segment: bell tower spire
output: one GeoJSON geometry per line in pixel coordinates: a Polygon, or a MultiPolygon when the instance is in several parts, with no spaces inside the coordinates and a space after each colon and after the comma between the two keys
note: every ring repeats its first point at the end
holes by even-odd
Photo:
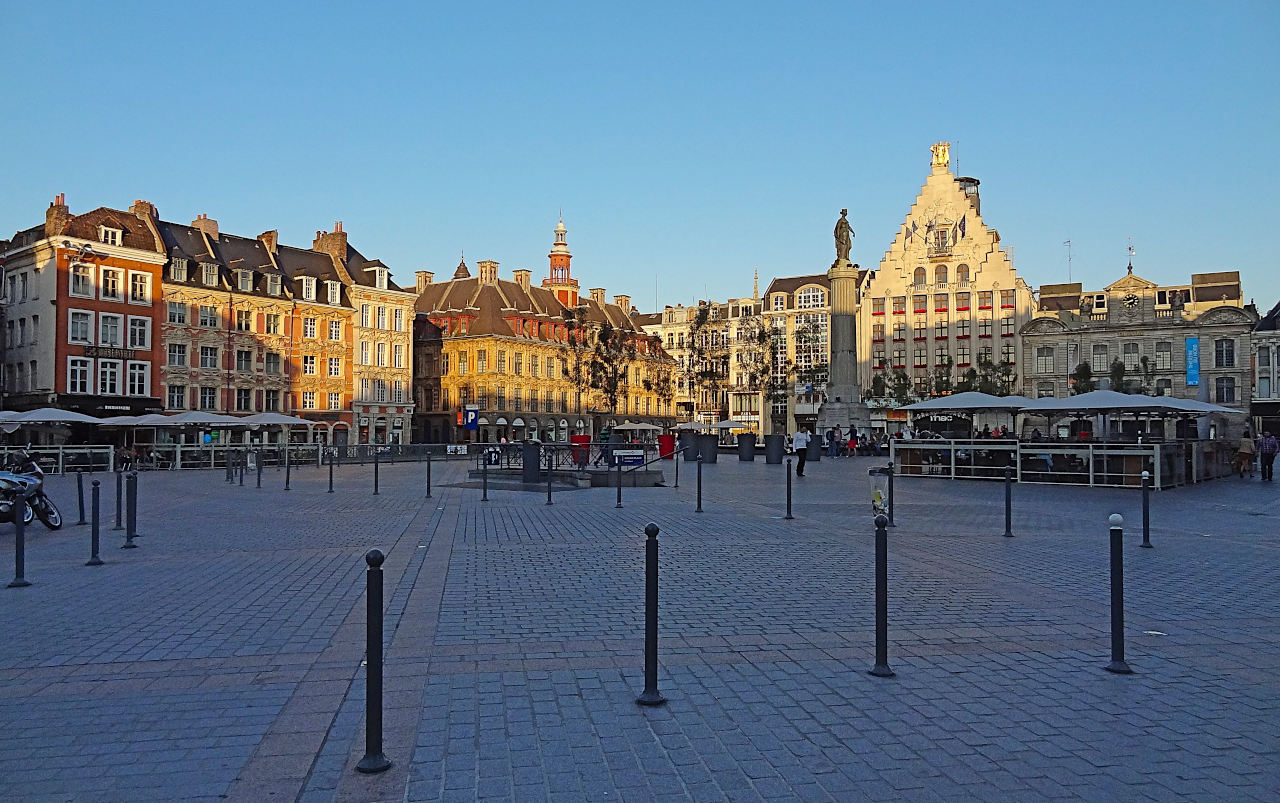
{"type": "Polygon", "coordinates": [[[542,281],[542,286],[551,291],[560,302],[568,307],[578,306],[578,281],[571,276],[571,253],[567,245],[567,230],[561,217],[554,230],[554,241],[549,255],[549,276],[542,281]]]}

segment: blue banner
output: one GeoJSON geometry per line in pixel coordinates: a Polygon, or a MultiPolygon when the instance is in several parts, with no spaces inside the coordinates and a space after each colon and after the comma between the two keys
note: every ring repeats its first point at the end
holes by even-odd
{"type": "Polygon", "coordinates": [[[1200,347],[1198,337],[1187,337],[1185,346],[1186,354],[1186,380],[1185,384],[1190,387],[1199,385],[1200,355],[1200,347]]]}

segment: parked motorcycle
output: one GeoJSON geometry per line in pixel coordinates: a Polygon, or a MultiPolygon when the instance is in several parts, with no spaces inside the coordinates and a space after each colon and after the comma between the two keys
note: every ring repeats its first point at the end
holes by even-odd
{"type": "Polygon", "coordinates": [[[15,511],[20,509],[24,524],[28,524],[37,516],[49,530],[60,529],[63,523],[60,511],[44,491],[44,472],[36,461],[24,450],[14,450],[7,455],[0,473],[0,521],[15,521],[15,511]]]}

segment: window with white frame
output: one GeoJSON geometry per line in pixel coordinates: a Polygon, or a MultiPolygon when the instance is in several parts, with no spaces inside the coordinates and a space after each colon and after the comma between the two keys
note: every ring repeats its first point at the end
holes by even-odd
{"type": "Polygon", "coordinates": [[[360,344],[360,365],[370,365],[370,360],[371,349],[369,341],[362,341],[360,344]]]}
{"type": "Polygon", "coordinates": [[[237,283],[238,289],[242,292],[251,292],[254,288],[253,272],[249,270],[237,270],[237,283]]]}
{"type": "Polygon", "coordinates": [[[188,274],[187,261],[182,258],[174,258],[170,265],[170,280],[177,282],[186,282],[188,278],[188,274]]]}
{"type": "Polygon", "coordinates": [[[342,338],[342,323],[338,320],[333,320],[329,322],[329,334],[328,336],[330,341],[340,341],[342,338]]]}
{"type": "Polygon", "coordinates": [[[1157,342],[1155,345],[1154,357],[1155,355],[1155,370],[1169,370],[1172,366],[1172,342],[1157,342]]]}
{"type": "Polygon", "coordinates": [[[101,300],[123,301],[123,271],[116,269],[103,267],[100,271],[101,282],[100,295],[101,300]]]}
{"type": "Polygon", "coordinates": [[[379,366],[386,366],[386,344],[382,342],[376,343],[376,364],[379,366]]]}
{"type": "Polygon", "coordinates": [[[1040,374],[1049,374],[1054,372],[1054,347],[1038,347],[1036,350],[1036,371],[1040,374]]]}
{"type": "Polygon", "coordinates": [[[388,289],[388,270],[385,268],[377,268],[375,272],[375,284],[378,289],[388,289]]]}
{"type": "Polygon", "coordinates": [[[376,328],[382,330],[386,328],[386,309],[383,305],[376,308],[376,328]]]}
{"type": "Polygon", "coordinates": [[[278,313],[268,313],[264,316],[265,320],[265,332],[268,334],[278,335],[282,333],[282,316],[278,313]]]}
{"type": "Polygon", "coordinates": [[[102,395],[121,395],[120,375],[122,364],[120,360],[98,360],[98,393],[102,395]]]}
{"type": "Polygon", "coordinates": [[[93,285],[93,268],[87,264],[77,263],[70,267],[70,278],[69,295],[75,297],[92,298],[94,294],[93,285]]]}
{"type": "Polygon", "coordinates": [[[171,366],[187,366],[187,345],[179,343],[169,343],[167,349],[167,364],[171,366]]]}
{"type": "Polygon", "coordinates": [[[328,395],[328,409],[333,410],[337,410],[342,409],[341,392],[330,392],[328,395]]]}
{"type": "Polygon", "coordinates": [[[315,409],[316,395],[315,391],[304,391],[301,395],[303,409],[315,409]]]}
{"type": "Polygon", "coordinates": [[[1232,404],[1236,402],[1236,380],[1232,377],[1219,377],[1215,379],[1215,403],[1222,404],[1232,404]]]}
{"type": "Polygon", "coordinates": [[[362,304],[360,310],[360,325],[364,328],[368,328],[370,324],[370,315],[371,309],[369,304],[362,304]]]}
{"type": "Polygon", "coordinates": [[[99,234],[100,242],[107,245],[114,246],[119,246],[121,241],[121,229],[99,226],[99,234]]]}
{"type": "Polygon", "coordinates": [[[315,277],[305,276],[301,278],[301,286],[303,299],[307,301],[316,301],[316,281],[315,277]]]}
{"type": "Polygon", "coordinates": [[[826,293],[822,288],[816,287],[807,287],[800,291],[796,296],[796,307],[799,309],[810,309],[825,306],[826,302],[826,293]]]}
{"type": "Polygon", "coordinates": [[[330,357],[328,360],[328,377],[341,377],[341,358],[335,357],[330,357]]]}
{"type": "Polygon", "coordinates": [[[772,309],[776,311],[785,310],[785,294],[780,293],[772,295],[772,309]]]}
{"type": "Polygon", "coordinates": [[[218,348],[209,346],[200,346],[200,368],[205,369],[216,369],[219,367],[218,362],[218,348]]]}
{"type": "Polygon", "coordinates": [[[1005,317],[1001,319],[1001,332],[1002,336],[1012,336],[1014,333],[1014,325],[1015,321],[1013,317],[1005,317]]]}
{"type": "Polygon", "coordinates": [[[77,394],[88,394],[92,392],[92,360],[84,358],[73,357],[68,359],[68,379],[67,383],[68,393],[77,394]]]}
{"type": "Polygon", "coordinates": [[[275,389],[269,389],[264,391],[263,404],[264,411],[272,412],[276,412],[280,410],[280,391],[275,389]]]}
{"type": "Polygon", "coordinates": [[[216,409],[218,389],[217,387],[201,386],[199,396],[199,403],[200,409],[209,410],[216,409]]]}
{"type": "Polygon", "coordinates": [[[151,350],[151,318],[136,316],[128,316],[128,328],[129,348],[137,350],[151,350]]]}
{"type": "Polygon", "coordinates": [[[247,412],[252,410],[252,389],[246,388],[237,388],[235,394],[235,410],[242,412],[247,412]]]}
{"type": "Polygon", "coordinates": [[[304,375],[316,375],[317,369],[317,359],[315,355],[304,355],[302,358],[302,371],[304,375]]]}
{"type": "Polygon", "coordinates": [[[130,272],[130,302],[140,304],[151,304],[151,276],[145,273],[139,272],[130,272]]]}
{"type": "Polygon", "coordinates": [[[393,315],[394,331],[404,331],[404,310],[400,308],[395,308],[393,315]]]}
{"type": "Polygon", "coordinates": [[[169,385],[167,389],[167,407],[170,409],[186,409],[187,388],[185,385],[169,385]]]}
{"type": "Polygon", "coordinates": [[[276,274],[271,274],[266,277],[266,286],[268,294],[275,296],[279,296],[281,292],[282,282],[280,275],[276,274]]]}
{"type": "Polygon", "coordinates": [[[252,327],[252,313],[248,310],[235,310],[235,327],[237,331],[246,332],[251,331],[252,327]]]}
{"type": "Polygon", "coordinates": [[[144,397],[150,395],[150,363],[137,361],[130,361],[127,366],[127,395],[144,397]]]}
{"type": "Polygon", "coordinates": [[[202,283],[207,286],[216,286],[218,283],[218,265],[211,263],[202,263],[202,283]]]}
{"type": "Polygon", "coordinates": [[[101,313],[99,317],[99,336],[98,343],[103,346],[118,347],[123,346],[123,315],[108,313],[101,313]]]}
{"type": "Polygon", "coordinates": [[[72,310],[69,313],[69,342],[79,344],[93,344],[93,313],[88,311],[72,310]]]}
{"type": "Polygon", "coordinates": [[[306,338],[316,338],[316,329],[317,319],[313,317],[305,317],[303,320],[303,336],[306,338]]]}
{"type": "Polygon", "coordinates": [[[245,349],[237,349],[235,356],[236,371],[241,372],[251,372],[253,369],[253,351],[245,349]]]}
{"type": "Polygon", "coordinates": [[[393,367],[398,368],[404,368],[404,346],[401,344],[395,344],[393,347],[393,367]]]}
{"type": "Polygon", "coordinates": [[[341,302],[341,286],[340,282],[326,281],[328,302],[331,305],[339,305],[341,302]]]}
{"type": "Polygon", "coordinates": [[[167,304],[168,314],[168,323],[178,325],[186,325],[188,320],[188,307],[185,302],[171,301],[167,304]]]}
{"type": "Polygon", "coordinates": [[[219,325],[219,316],[217,310],[214,306],[204,305],[199,306],[199,326],[207,328],[217,328],[219,325]]]}
{"type": "Polygon", "coordinates": [[[276,352],[268,351],[264,356],[264,372],[271,375],[280,375],[282,370],[282,355],[276,352]]]}
{"type": "Polygon", "coordinates": [[[1140,360],[1139,356],[1140,352],[1139,344],[1135,342],[1131,342],[1122,344],[1123,363],[1126,370],[1137,370],[1140,360]]]}

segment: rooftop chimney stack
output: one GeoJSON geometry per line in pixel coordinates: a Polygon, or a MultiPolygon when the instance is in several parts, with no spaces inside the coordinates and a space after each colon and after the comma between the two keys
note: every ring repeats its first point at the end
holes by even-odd
{"type": "Polygon", "coordinates": [[[261,241],[270,254],[278,254],[278,230],[269,230],[259,235],[257,240],[261,241]]]}
{"type": "Polygon", "coordinates": [[[614,304],[623,310],[625,313],[630,314],[631,310],[630,295],[623,295],[619,294],[614,296],[614,304]]]}
{"type": "Polygon", "coordinates": [[[130,212],[141,219],[158,219],[158,211],[154,205],[147,201],[143,200],[135,200],[129,209],[130,212]]]}
{"type": "Polygon", "coordinates": [[[482,260],[477,262],[478,276],[481,284],[492,285],[497,284],[497,276],[499,264],[497,261],[489,260],[482,260]]]}
{"type": "Polygon", "coordinates": [[[416,292],[421,293],[433,282],[433,272],[422,270],[415,271],[416,285],[416,292]]]}
{"type": "Polygon", "coordinates": [[[218,224],[216,220],[211,218],[207,214],[201,213],[196,219],[192,221],[191,226],[202,231],[211,239],[216,240],[219,234],[218,224]]]}
{"type": "Polygon", "coordinates": [[[312,250],[328,254],[338,261],[345,262],[348,255],[348,247],[347,234],[343,229],[341,221],[336,221],[333,232],[317,231],[316,237],[313,243],[312,250]]]}
{"type": "Polygon", "coordinates": [[[53,237],[63,234],[69,225],[71,216],[65,201],[65,194],[59,193],[46,211],[45,232],[45,237],[53,237]]]}
{"type": "Polygon", "coordinates": [[[513,271],[513,275],[516,282],[527,294],[530,289],[531,275],[532,271],[527,269],[518,269],[513,271]]]}
{"type": "Polygon", "coordinates": [[[589,294],[592,301],[601,306],[605,306],[605,295],[606,291],[605,288],[590,288],[589,294]]]}

